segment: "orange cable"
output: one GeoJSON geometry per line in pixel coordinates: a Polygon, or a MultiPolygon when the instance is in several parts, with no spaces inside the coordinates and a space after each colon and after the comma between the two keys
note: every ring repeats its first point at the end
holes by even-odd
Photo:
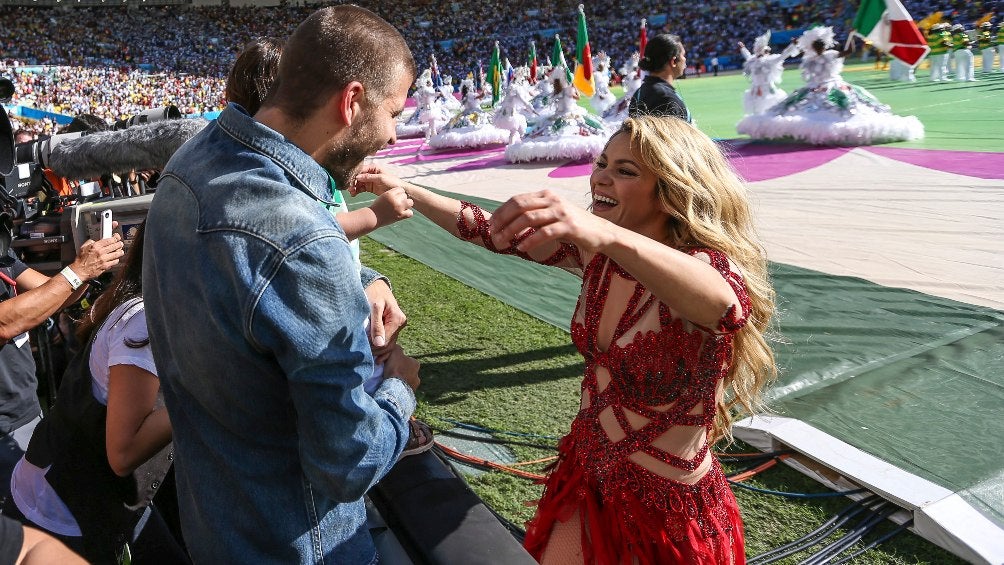
{"type": "Polygon", "coordinates": [[[511,467],[515,467],[524,466],[541,463],[549,462],[557,459],[559,456],[550,456],[543,458],[529,461],[517,462],[510,464],[511,467]]]}
{"type": "Polygon", "coordinates": [[[768,461],[754,468],[729,478],[732,482],[741,482],[754,476],[774,466],[781,461],[790,457],[790,454],[783,454],[775,457],[768,461]]]}
{"type": "Polygon", "coordinates": [[[485,466],[494,469],[510,473],[520,477],[532,480],[544,480],[547,476],[528,472],[480,458],[462,453],[454,449],[437,442],[436,445],[446,453],[462,461],[485,466]]]}

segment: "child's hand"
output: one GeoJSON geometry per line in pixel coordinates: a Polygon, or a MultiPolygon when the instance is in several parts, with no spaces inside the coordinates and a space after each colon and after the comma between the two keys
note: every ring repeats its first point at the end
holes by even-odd
{"type": "Polygon", "coordinates": [[[386,226],[400,220],[410,218],[413,214],[413,210],[414,202],[403,187],[396,187],[381,193],[370,207],[376,217],[377,221],[378,227],[386,226]]]}

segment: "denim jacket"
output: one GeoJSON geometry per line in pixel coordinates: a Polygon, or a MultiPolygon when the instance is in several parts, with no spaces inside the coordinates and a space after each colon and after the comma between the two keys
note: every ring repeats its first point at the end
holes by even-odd
{"type": "Polygon", "coordinates": [[[307,154],[276,132],[252,119],[240,106],[230,105],[219,117],[177,151],[165,169],[148,216],[143,275],[149,334],[174,432],[177,481],[185,539],[195,563],[320,563],[363,564],[376,561],[375,547],[365,524],[364,494],[389,471],[407,442],[409,418],[415,407],[415,397],[403,380],[387,378],[373,396],[365,394],[362,383],[374,370],[364,322],[370,310],[343,231],[323,205],[331,196],[326,172],[307,154]]]}

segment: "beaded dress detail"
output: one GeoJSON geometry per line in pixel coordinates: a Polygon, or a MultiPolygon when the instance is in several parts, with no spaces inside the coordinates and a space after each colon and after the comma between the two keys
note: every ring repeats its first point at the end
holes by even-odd
{"type": "MultiPolygon", "coordinates": [[[[585,375],[582,384],[583,404],[568,433],[559,443],[559,459],[547,478],[536,516],[528,525],[524,546],[539,561],[543,556],[554,526],[578,514],[582,528],[581,543],[585,563],[614,564],[740,564],[745,562],[742,523],[734,497],[717,460],[712,454],[710,468],[694,485],[669,479],[630,459],[638,453],[682,471],[696,471],[709,455],[708,435],[712,429],[719,386],[731,363],[733,334],[745,324],[750,304],[743,280],[723,253],[710,249],[694,248],[683,250],[692,255],[705,254],[737,294],[741,314],[732,306],[713,329],[701,327],[679,318],[636,279],[607,256],[597,254],[584,269],[582,290],[571,325],[572,339],[585,360],[585,375]],[[604,352],[599,345],[600,322],[614,276],[635,285],[608,347],[604,352]],[[674,426],[704,427],[703,445],[690,459],[657,448],[652,443],[674,426]],[[603,411],[612,412],[624,436],[613,442],[600,421],[603,411]],[[639,331],[640,320],[658,315],[657,331],[639,331]],[[636,429],[629,420],[628,411],[648,421],[636,429]],[[610,376],[605,387],[597,377],[599,370],[610,376]]],[[[494,252],[518,254],[514,246],[501,250],[492,245],[484,217],[475,206],[464,203],[457,223],[461,236],[470,240],[480,235],[485,246],[494,252]],[[475,226],[468,226],[463,218],[465,208],[474,211],[475,226]]],[[[542,263],[582,269],[581,257],[576,246],[567,244],[542,263]]]]}

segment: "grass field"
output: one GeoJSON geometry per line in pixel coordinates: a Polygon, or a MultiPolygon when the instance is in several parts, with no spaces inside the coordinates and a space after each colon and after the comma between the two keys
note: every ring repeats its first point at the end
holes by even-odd
{"type": "MultiPolygon", "coordinates": [[[[394,282],[396,294],[409,315],[409,326],[400,338],[407,351],[423,361],[419,416],[439,430],[455,427],[450,421],[460,421],[488,428],[554,437],[565,433],[577,409],[582,363],[567,333],[470,288],[411,259],[367,239],[363,241],[363,262],[389,276],[394,282]]],[[[746,522],[747,552],[753,556],[798,538],[817,527],[849,503],[846,499],[791,499],[735,489],[746,522]]],[[[470,479],[473,488],[487,503],[518,525],[531,517],[533,509],[524,503],[538,499],[540,488],[526,480],[495,471],[470,479]]],[[[959,559],[909,532],[855,558],[854,563],[872,564],[915,563],[943,564],[962,563],[959,559]]],[[[747,482],[766,489],[793,492],[823,492],[825,488],[787,467],[777,466],[747,482]]],[[[519,461],[532,460],[551,455],[554,451],[521,445],[511,445],[519,461]]],[[[779,563],[797,563],[809,555],[798,554],[779,563]]],[[[531,438],[520,442],[554,444],[550,439],[531,438]]],[[[891,524],[884,524],[879,533],[891,530],[891,524]]],[[[540,464],[527,469],[541,471],[540,464]]]]}

